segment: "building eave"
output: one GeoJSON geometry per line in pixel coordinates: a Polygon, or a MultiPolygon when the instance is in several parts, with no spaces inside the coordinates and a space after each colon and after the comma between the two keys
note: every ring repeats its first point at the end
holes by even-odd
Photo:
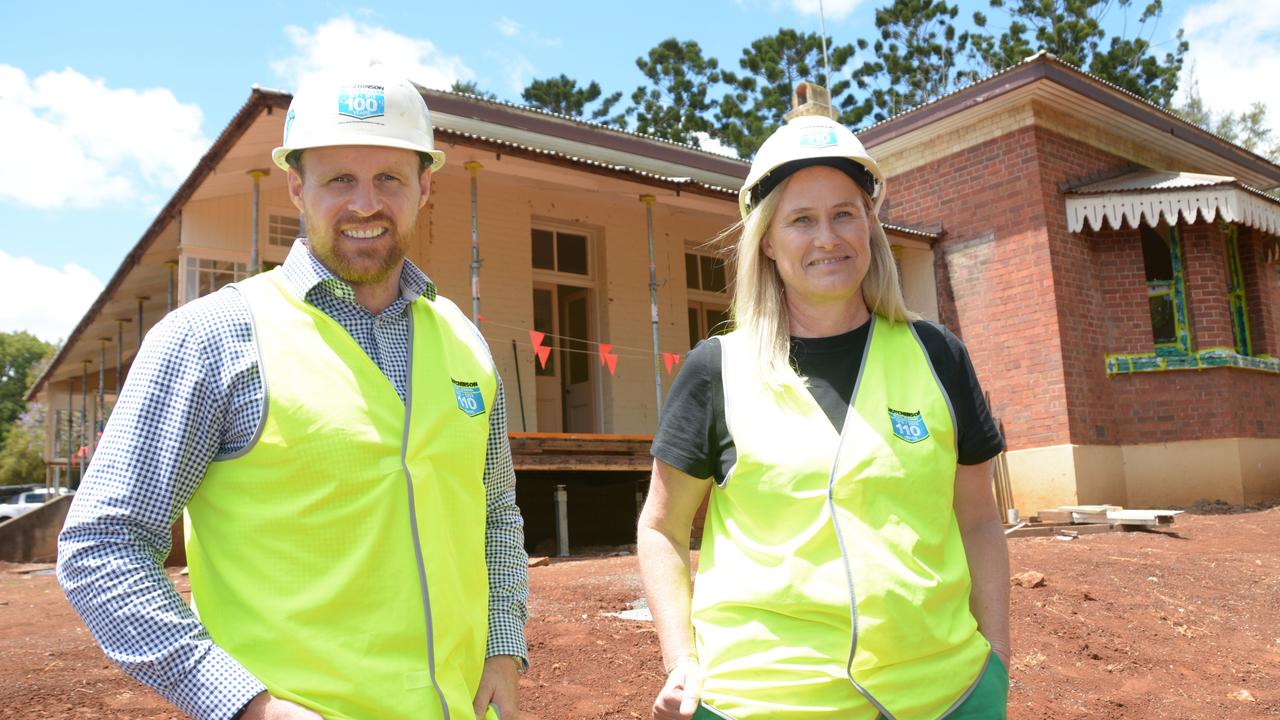
{"type": "Polygon", "coordinates": [[[1189,144],[1233,168],[1230,174],[1246,177],[1250,183],[1269,188],[1280,185],[1280,165],[1209,132],[1150,102],[1074,67],[1047,53],[1039,53],[1025,61],[942,97],[859,131],[858,136],[870,150],[922,130],[943,120],[971,111],[995,100],[1042,82],[1050,82],[1097,103],[1129,120],[1149,127],[1176,142],[1189,144]]]}

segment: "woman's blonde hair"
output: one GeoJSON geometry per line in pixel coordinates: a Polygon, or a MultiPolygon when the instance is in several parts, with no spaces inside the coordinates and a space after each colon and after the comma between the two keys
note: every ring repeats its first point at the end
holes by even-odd
{"type": "MultiPolygon", "coordinates": [[[[790,177],[776,187],[741,221],[725,229],[721,238],[739,233],[739,240],[732,249],[735,273],[731,305],[731,316],[735,329],[746,337],[748,346],[752,348],[760,381],[776,392],[791,387],[803,388],[804,381],[791,366],[789,320],[783,284],[775,263],[763,253],[762,244],[790,177]]],[[[919,319],[918,315],[907,309],[901,291],[897,269],[888,240],[867,196],[859,190],[870,229],[870,264],[861,286],[862,295],[869,311],[891,322],[904,322],[919,319]]]]}

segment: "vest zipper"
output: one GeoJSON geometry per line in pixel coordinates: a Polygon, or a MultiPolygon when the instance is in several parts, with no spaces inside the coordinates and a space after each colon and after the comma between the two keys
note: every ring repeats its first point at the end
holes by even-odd
{"type": "Polygon", "coordinates": [[[851,424],[847,417],[855,412],[855,406],[864,370],[874,342],[877,317],[872,313],[867,342],[858,371],[846,416],[829,476],[827,496],[829,514],[846,572],[852,628],[851,645],[845,671],[851,683],[881,714],[887,720],[894,720],[894,716],[864,688],[853,678],[850,670],[856,650],[858,633],[858,620],[854,580],[849,557],[837,517],[833,493],[843,445],[851,424]]]}
{"type": "Polygon", "coordinates": [[[410,526],[419,577],[424,610],[426,635],[428,669],[430,680],[440,702],[444,720],[450,720],[451,715],[446,699],[436,678],[433,633],[433,623],[428,586],[416,515],[415,499],[412,478],[407,462],[407,452],[412,411],[413,368],[414,354],[414,317],[412,304],[408,309],[409,319],[408,345],[409,347],[406,380],[404,432],[402,436],[401,461],[406,480],[410,526]]]}

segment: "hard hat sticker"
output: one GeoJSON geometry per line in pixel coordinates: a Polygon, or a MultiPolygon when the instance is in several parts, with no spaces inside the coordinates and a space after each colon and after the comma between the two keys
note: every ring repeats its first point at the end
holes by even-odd
{"type": "Polygon", "coordinates": [[[900,411],[889,408],[888,413],[894,435],[909,443],[917,443],[929,437],[929,432],[920,412],[910,412],[900,411]]]}
{"type": "Polygon", "coordinates": [[[351,88],[340,93],[338,99],[338,111],[340,115],[362,120],[385,115],[385,95],[382,86],[364,85],[351,88]]]}
{"type": "Polygon", "coordinates": [[[799,144],[805,147],[814,147],[818,148],[838,145],[838,141],[835,130],[830,128],[807,128],[800,133],[799,144]]]}
{"type": "Polygon", "coordinates": [[[473,417],[486,411],[483,396],[477,383],[464,381],[452,380],[457,407],[467,415],[473,417]]]}
{"type": "Polygon", "coordinates": [[[295,118],[295,112],[291,107],[286,116],[284,132],[284,141],[287,146],[288,143],[288,139],[291,127],[295,118]]]}

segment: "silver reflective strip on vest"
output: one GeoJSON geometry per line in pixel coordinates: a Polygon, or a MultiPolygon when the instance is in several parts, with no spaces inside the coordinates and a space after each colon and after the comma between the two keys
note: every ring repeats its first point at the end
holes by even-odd
{"type": "Polygon", "coordinates": [[[413,306],[410,303],[408,343],[409,347],[405,405],[404,431],[402,437],[401,460],[406,480],[409,508],[409,518],[422,595],[426,627],[428,670],[432,685],[440,700],[444,720],[450,720],[451,716],[447,702],[436,678],[432,618],[428,586],[417,522],[412,478],[407,462],[407,451],[412,413],[414,349],[414,338],[415,332],[413,306]]]}
{"type": "Polygon", "coordinates": [[[865,689],[853,679],[850,671],[857,645],[858,625],[855,586],[848,553],[836,514],[833,492],[845,439],[850,427],[849,416],[855,414],[855,406],[865,367],[869,358],[874,340],[877,318],[874,312],[871,316],[866,346],[859,367],[849,405],[829,477],[827,497],[831,519],[846,572],[852,628],[851,646],[845,669],[851,683],[887,720],[893,720],[894,716],[865,689]]]}

